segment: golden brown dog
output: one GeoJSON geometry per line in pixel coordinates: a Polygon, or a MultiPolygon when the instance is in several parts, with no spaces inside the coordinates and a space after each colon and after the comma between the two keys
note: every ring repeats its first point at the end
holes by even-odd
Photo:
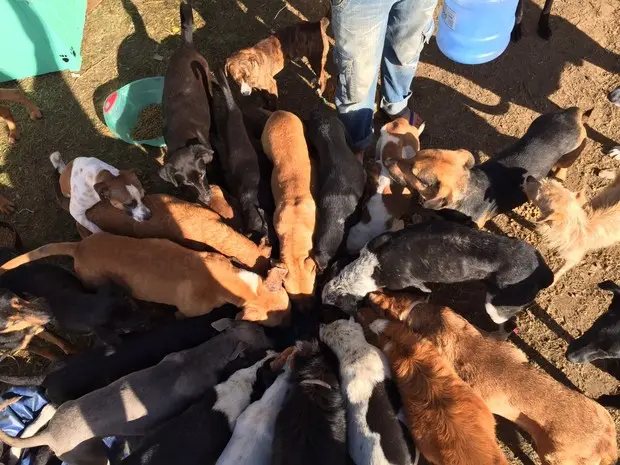
{"type": "Polygon", "coordinates": [[[421,298],[404,293],[376,293],[369,296],[374,308],[385,310],[389,317],[405,321],[412,330],[435,345],[463,379],[481,396],[492,412],[513,422],[529,433],[534,440],[537,452],[544,465],[614,465],[618,457],[615,426],[610,416],[603,407],[581,394],[571,390],[529,364],[523,353],[508,342],[494,339],[448,308],[421,302],[421,298]]]}
{"type": "Polygon", "coordinates": [[[280,259],[287,272],[284,283],[287,292],[294,297],[306,297],[313,294],[316,271],[316,264],[310,256],[313,245],[313,236],[316,219],[316,206],[311,192],[312,170],[302,122],[298,117],[289,112],[277,111],[272,114],[267,122],[262,137],[263,150],[274,164],[272,175],[272,191],[276,206],[274,217],[274,227],[278,237],[280,246],[280,259]]]}
{"type": "Polygon", "coordinates": [[[275,327],[288,321],[289,311],[289,298],[282,286],[283,270],[273,268],[265,279],[254,273],[233,266],[229,259],[216,253],[196,252],[164,239],[138,239],[98,232],[78,242],[55,243],[46,245],[11,260],[0,269],[5,271],[40,258],[56,255],[67,255],[73,257],[76,274],[87,285],[95,287],[112,281],[129,289],[136,299],[176,306],[181,314],[189,317],[208,313],[213,309],[229,303],[241,308],[240,318],[275,327]]]}
{"type": "Polygon", "coordinates": [[[422,455],[432,463],[438,465],[509,465],[501,451],[495,437],[495,419],[482,399],[463,381],[456,374],[451,366],[431,343],[410,331],[404,323],[377,318],[377,312],[368,308],[357,314],[364,326],[369,328],[369,341],[383,350],[389,361],[399,389],[408,426],[422,455]]]}
{"type": "MultiPolygon", "coordinates": [[[[9,101],[23,105],[28,110],[31,120],[35,120],[43,118],[42,111],[17,89],[0,89],[0,101],[9,101]]],[[[9,143],[12,144],[20,139],[20,132],[15,123],[14,118],[9,108],[0,105],[0,119],[4,120],[9,130],[9,143]]]]}
{"type": "MultiPolygon", "coordinates": [[[[194,250],[205,251],[208,247],[226,256],[234,259],[247,268],[260,274],[268,270],[271,247],[264,245],[259,246],[227,225],[220,215],[195,203],[186,202],[164,194],[146,195],[143,202],[152,212],[152,219],[139,223],[134,221],[122,212],[116,209],[106,202],[101,202],[87,211],[87,218],[107,233],[139,238],[157,238],[168,239],[194,250]]],[[[83,237],[89,235],[85,229],[77,227],[83,237]]]]}
{"type": "Polygon", "coordinates": [[[252,47],[240,50],[227,59],[225,68],[227,73],[240,87],[242,95],[249,95],[253,89],[264,90],[277,99],[278,94],[277,83],[273,77],[283,70],[286,59],[307,58],[312,69],[317,76],[318,92],[322,95],[326,84],[325,66],[329,45],[326,31],[330,21],[326,18],[322,18],[319,22],[304,22],[278,30],[276,33],[261,41],[252,47]]]}
{"type": "Polygon", "coordinates": [[[555,275],[556,281],[568,271],[579,263],[588,251],[609,247],[620,242],[620,173],[617,173],[615,181],[587,203],[583,193],[572,193],[556,180],[546,179],[539,182],[532,178],[528,178],[525,189],[530,201],[540,209],[541,215],[538,220],[537,230],[550,248],[557,250],[565,262],[555,275]]]}

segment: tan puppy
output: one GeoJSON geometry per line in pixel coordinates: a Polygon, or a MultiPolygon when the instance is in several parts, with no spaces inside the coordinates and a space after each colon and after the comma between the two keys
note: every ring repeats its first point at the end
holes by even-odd
{"type": "Polygon", "coordinates": [[[571,390],[529,364],[523,353],[508,342],[495,340],[448,308],[421,302],[419,297],[404,293],[374,293],[369,296],[374,307],[385,310],[390,317],[406,321],[412,330],[434,344],[457,371],[484,400],[492,412],[513,422],[529,433],[534,440],[537,452],[544,465],[614,465],[618,457],[615,426],[609,413],[600,405],[581,394],[571,390]]]}
{"type": "MultiPolygon", "coordinates": [[[[43,118],[43,116],[39,108],[17,89],[0,89],[0,101],[9,101],[23,105],[28,110],[31,120],[35,120],[43,118]]],[[[12,144],[20,139],[20,132],[15,123],[14,118],[9,108],[4,106],[0,106],[0,120],[4,120],[7,125],[9,132],[9,143],[12,144]]]]}
{"type": "Polygon", "coordinates": [[[369,341],[384,351],[390,363],[403,403],[403,410],[411,433],[422,455],[435,465],[509,465],[501,451],[495,436],[495,419],[484,402],[474,390],[458,377],[451,366],[431,343],[410,331],[404,323],[377,318],[377,314],[367,307],[357,314],[364,326],[370,328],[369,341]]]}
{"type": "Polygon", "coordinates": [[[313,236],[316,219],[316,207],[311,191],[312,170],[302,122],[298,117],[289,112],[277,111],[272,114],[268,120],[261,139],[264,152],[274,164],[272,176],[272,191],[276,206],[274,217],[274,227],[278,237],[280,246],[280,260],[288,272],[283,282],[287,291],[293,298],[310,296],[313,292],[316,272],[316,265],[310,255],[313,245],[313,236]]]}
{"type": "MultiPolygon", "coordinates": [[[[220,215],[195,203],[186,202],[164,194],[157,194],[144,196],[144,204],[152,211],[152,218],[139,224],[106,202],[101,202],[87,211],[87,218],[104,231],[113,234],[139,238],[157,238],[168,239],[194,250],[203,251],[209,247],[226,256],[234,259],[254,272],[263,273],[268,270],[271,247],[263,245],[258,246],[248,238],[228,226],[220,215]]],[[[82,228],[80,232],[83,238],[88,235],[82,228]]]]}
{"type": "Polygon", "coordinates": [[[525,190],[530,201],[540,209],[541,215],[538,220],[537,231],[543,236],[546,243],[550,248],[557,250],[565,262],[555,275],[556,281],[568,271],[579,263],[587,252],[611,246],[620,242],[620,172],[612,183],[587,203],[583,193],[572,193],[556,180],[546,179],[539,182],[532,178],[527,179],[525,190]]]}
{"type": "Polygon", "coordinates": [[[8,270],[28,262],[49,256],[66,255],[73,257],[76,274],[86,285],[96,287],[112,280],[128,289],[136,299],[176,306],[181,314],[189,317],[208,313],[213,309],[229,303],[243,309],[238,318],[259,322],[268,326],[276,326],[287,322],[289,314],[289,298],[282,286],[283,270],[272,269],[265,280],[256,274],[233,266],[229,259],[216,253],[196,252],[164,239],[138,239],[98,232],[76,243],[55,243],[46,245],[18,257],[4,264],[1,270],[8,270]]]}

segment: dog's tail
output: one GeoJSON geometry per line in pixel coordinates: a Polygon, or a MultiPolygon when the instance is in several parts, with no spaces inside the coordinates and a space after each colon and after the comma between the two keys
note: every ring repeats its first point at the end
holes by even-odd
{"type": "Polygon", "coordinates": [[[181,28],[183,40],[187,45],[191,45],[193,42],[193,9],[190,0],[182,0],[180,6],[180,14],[181,28]]]}
{"type": "Polygon", "coordinates": [[[230,111],[238,109],[238,107],[233,96],[226,74],[224,70],[220,68],[217,73],[217,81],[224,95],[227,109],[230,111]]]}
{"type": "Polygon", "coordinates": [[[79,242],[61,242],[59,243],[54,243],[48,244],[10,260],[0,267],[0,275],[7,271],[18,267],[21,265],[46,257],[58,255],[65,255],[73,257],[79,245],[79,242]]]}
{"type": "Polygon", "coordinates": [[[40,446],[47,445],[49,440],[49,434],[44,431],[40,434],[27,438],[12,437],[5,433],[4,431],[0,430],[0,441],[5,444],[11,447],[26,448],[38,447],[40,446]]]}
{"type": "Polygon", "coordinates": [[[52,164],[59,174],[60,174],[65,170],[66,166],[65,162],[62,160],[61,155],[59,151],[56,151],[51,154],[49,158],[52,164]]]}

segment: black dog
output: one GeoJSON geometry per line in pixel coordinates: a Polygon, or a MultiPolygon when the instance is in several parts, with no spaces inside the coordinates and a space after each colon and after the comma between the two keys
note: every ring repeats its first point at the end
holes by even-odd
{"type": "Polygon", "coordinates": [[[319,154],[319,196],[317,201],[318,217],[314,237],[314,247],[312,255],[320,272],[326,269],[340,248],[346,233],[351,226],[356,223],[355,214],[364,191],[365,183],[365,172],[363,167],[347,144],[346,132],[343,124],[335,115],[328,118],[323,117],[318,110],[314,110],[307,124],[309,138],[319,154]]]}
{"type": "Polygon", "coordinates": [[[368,293],[383,288],[398,290],[413,286],[425,292],[430,292],[425,283],[455,283],[482,279],[487,285],[487,312],[496,324],[504,323],[523,307],[533,301],[540,290],[553,284],[553,274],[538,251],[531,245],[521,240],[492,234],[443,220],[430,222],[412,225],[398,232],[384,234],[372,240],[362,251],[359,258],[343,268],[340,274],[326,284],[322,292],[323,303],[338,306],[348,313],[355,313],[358,302],[368,293]]]}
{"type": "Polygon", "coordinates": [[[265,213],[259,202],[259,191],[261,176],[257,154],[249,137],[245,125],[242,113],[235,101],[224,71],[220,70],[218,74],[218,81],[225,98],[226,106],[226,117],[224,131],[218,131],[224,134],[227,151],[221,158],[227,185],[233,195],[239,202],[245,225],[246,232],[252,235],[252,239],[258,242],[262,239],[267,237],[268,231],[265,213]]]}
{"type": "Polygon", "coordinates": [[[318,342],[298,342],[294,362],[294,372],[292,377],[290,390],[277,418],[273,448],[272,465],[304,464],[343,465],[348,464],[347,431],[345,404],[337,374],[338,368],[337,359],[327,347],[319,347],[318,342]]]}
{"type": "MultiPolygon", "coordinates": [[[[549,19],[552,6],[554,0],[546,0],[539,19],[537,32],[540,37],[544,39],[549,40],[552,34],[549,24],[549,19]]],[[[522,30],[521,26],[523,15],[523,0],[519,0],[518,3],[515,15],[515,23],[511,35],[512,42],[516,42],[520,40],[522,35],[522,30]]]]}
{"type": "Polygon", "coordinates": [[[607,311],[597,319],[589,329],[580,337],[569,344],[566,355],[569,361],[576,363],[587,363],[598,359],[615,358],[620,358],[620,287],[612,281],[605,281],[599,284],[599,288],[609,291],[613,293],[612,301],[607,311]]]}
{"type": "Polygon", "coordinates": [[[163,93],[162,106],[164,121],[164,136],[167,146],[168,155],[159,173],[161,178],[177,187],[181,184],[195,189],[201,202],[208,203],[209,199],[206,177],[206,167],[213,159],[213,151],[210,141],[212,98],[212,85],[207,61],[194,47],[192,42],[193,32],[193,12],[190,4],[181,2],[180,11],[183,43],[171,58],[166,71],[163,93]]]}
{"type": "MultiPolygon", "coordinates": [[[[80,280],[71,272],[59,266],[45,263],[31,263],[7,272],[0,277],[0,286],[8,289],[23,298],[32,296],[43,299],[48,305],[49,312],[49,323],[55,326],[71,332],[86,334],[94,333],[103,342],[110,345],[118,345],[120,340],[114,331],[128,331],[136,329],[149,321],[135,310],[135,304],[123,288],[113,283],[107,284],[92,292],[84,288],[80,280]]],[[[0,262],[4,263],[18,254],[12,249],[0,248],[0,262]]]]}

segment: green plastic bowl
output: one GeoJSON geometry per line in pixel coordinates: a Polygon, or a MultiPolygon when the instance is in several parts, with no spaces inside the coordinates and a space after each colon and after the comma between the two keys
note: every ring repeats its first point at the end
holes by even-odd
{"type": "Polygon", "coordinates": [[[147,106],[153,104],[161,104],[163,91],[164,81],[164,77],[151,77],[131,82],[108,96],[104,102],[103,111],[105,123],[112,132],[119,138],[127,143],[141,145],[148,145],[158,147],[166,146],[163,136],[153,139],[136,141],[131,138],[131,130],[137,122],[141,110],[147,106]]]}

